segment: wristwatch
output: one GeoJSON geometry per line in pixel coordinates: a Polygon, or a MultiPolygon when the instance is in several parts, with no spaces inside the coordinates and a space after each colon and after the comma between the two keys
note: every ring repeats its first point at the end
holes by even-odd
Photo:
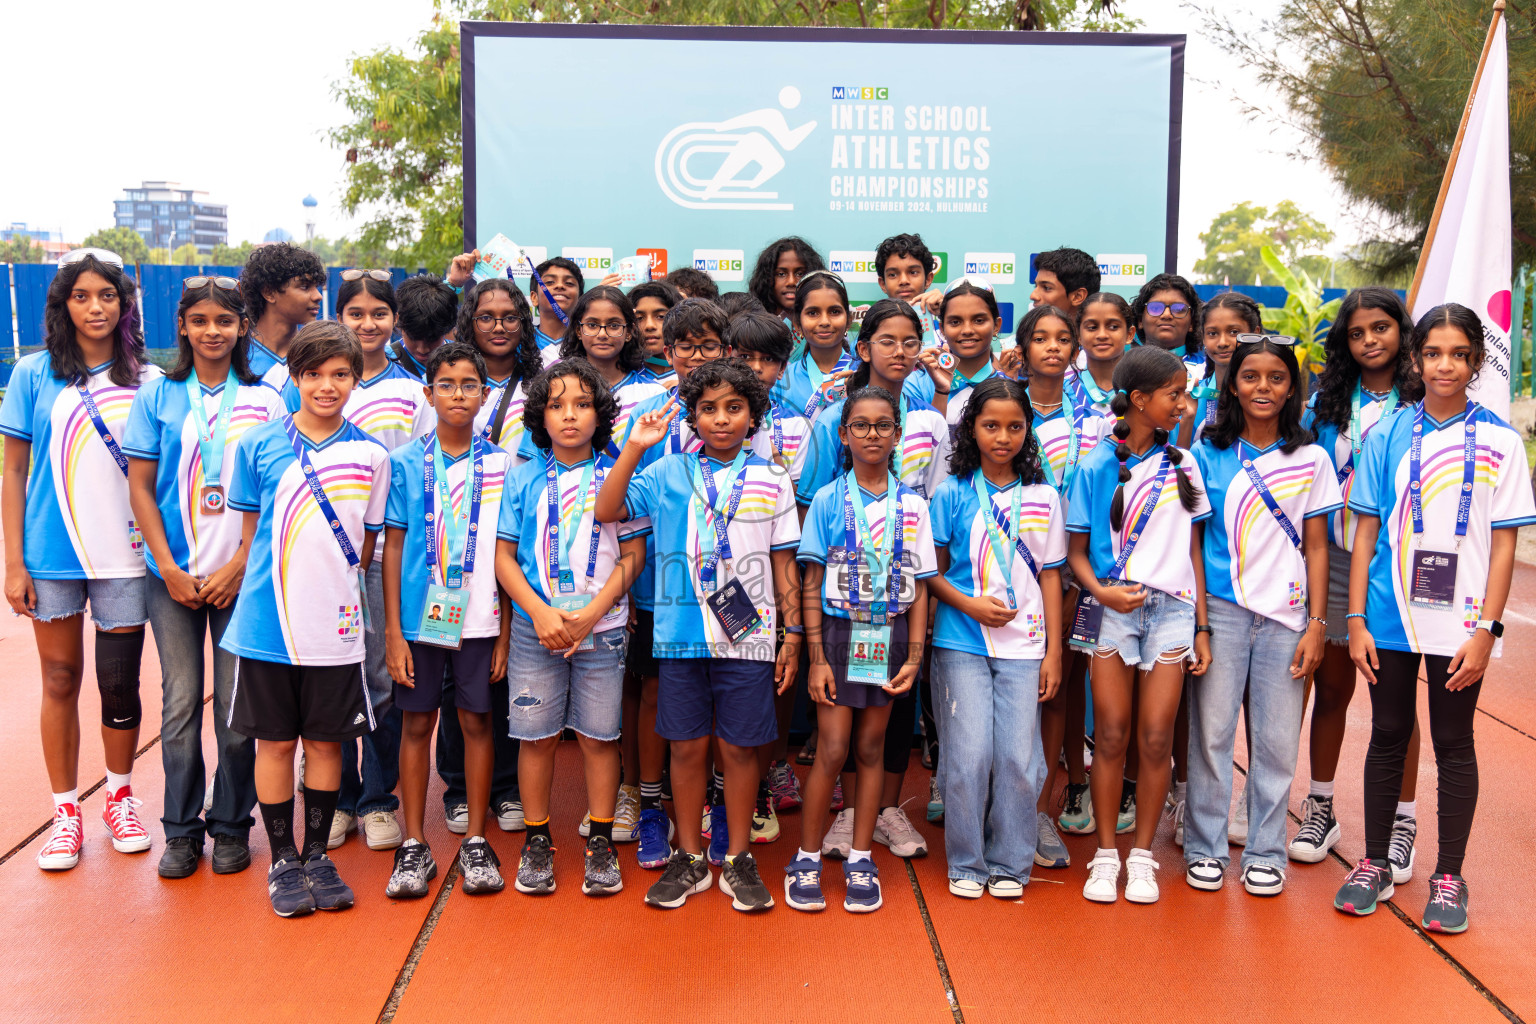
{"type": "Polygon", "coordinates": [[[1481,629],[1488,631],[1492,637],[1496,639],[1501,638],[1504,632],[1504,624],[1498,620],[1480,620],[1476,622],[1474,630],[1481,629]]]}

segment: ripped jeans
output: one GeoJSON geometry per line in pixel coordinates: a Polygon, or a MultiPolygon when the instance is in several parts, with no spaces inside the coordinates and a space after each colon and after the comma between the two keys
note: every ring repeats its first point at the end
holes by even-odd
{"type": "Polygon", "coordinates": [[[567,727],[595,741],[613,741],[619,739],[622,717],[622,691],[627,643],[626,630],[618,628],[595,634],[593,650],[579,651],[567,659],[562,652],[550,652],[539,641],[531,621],[514,610],[508,665],[509,691],[509,734],[513,739],[533,741],[558,735],[567,727]]]}

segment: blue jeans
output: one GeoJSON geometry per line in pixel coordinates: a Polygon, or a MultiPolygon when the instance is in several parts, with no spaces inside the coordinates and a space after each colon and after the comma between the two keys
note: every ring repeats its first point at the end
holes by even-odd
{"type": "Polygon", "coordinates": [[[401,713],[393,705],[393,684],[385,663],[382,557],[376,556],[366,575],[366,598],[369,610],[370,626],[365,638],[364,678],[377,722],[376,729],[358,740],[342,743],[342,770],[338,809],[357,816],[378,810],[394,811],[400,802],[393,792],[399,782],[399,754],[401,731],[401,713]]]}
{"type": "Polygon", "coordinates": [[[991,658],[936,646],[933,651],[937,719],[941,720],[940,762],[945,813],[945,847],[949,878],[983,882],[1001,876],[1028,884],[1037,842],[1036,804],[1047,774],[1039,730],[1041,713],[1038,695],[1041,661],[991,658]]]}
{"type": "MultiPolygon", "coordinates": [[[[566,727],[590,739],[602,742],[617,741],[621,728],[621,705],[626,647],[626,630],[617,628],[593,634],[593,648],[566,656],[544,648],[531,621],[515,612],[511,627],[509,666],[516,666],[509,713],[509,728],[512,738],[522,741],[535,741],[559,736],[566,727]]],[[[662,728],[658,711],[658,732],[662,728]]]]}
{"type": "Polygon", "coordinates": [[[245,839],[254,823],[252,812],[256,802],[254,775],[255,742],[227,727],[237,658],[219,646],[234,607],[222,610],[206,606],[192,610],[172,599],[164,582],[151,573],[144,580],[148,617],[161,664],[162,682],[161,740],[165,795],[162,822],[165,838],[191,837],[202,843],[205,832],[245,839]],[[218,759],[214,783],[214,798],[205,823],[202,819],[206,773],[203,755],[202,730],[205,669],[205,635],[212,633],[213,657],[213,720],[218,759]]]}
{"type": "Polygon", "coordinates": [[[1304,680],[1291,678],[1290,665],[1303,634],[1225,600],[1207,596],[1213,662],[1204,677],[1195,677],[1189,691],[1190,724],[1185,855],[1187,862],[1213,857],[1225,866],[1230,863],[1227,831],[1233,781],[1233,753],[1239,713],[1246,688],[1251,736],[1247,787],[1249,821],[1248,838],[1240,860],[1243,867],[1258,863],[1285,870],[1287,804],[1297,761],[1304,702],[1304,680]]]}

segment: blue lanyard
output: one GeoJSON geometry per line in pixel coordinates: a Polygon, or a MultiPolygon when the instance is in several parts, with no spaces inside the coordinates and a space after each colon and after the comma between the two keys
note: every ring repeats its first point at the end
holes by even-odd
{"type": "MultiPolygon", "coordinates": [[[[551,451],[546,457],[546,492],[547,522],[546,565],[550,582],[561,593],[575,593],[574,576],[570,569],[561,570],[562,561],[569,565],[570,552],[576,537],[576,529],[585,513],[588,495],[601,490],[604,472],[598,469],[595,460],[585,466],[572,508],[571,522],[568,527],[561,513],[558,465],[551,451]]],[[[594,517],[585,576],[589,587],[595,576],[601,525],[594,517]]]]}
{"type": "MultiPolygon", "coordinates": [[[[1370,428],[1362,427],[1362,388],[1357,381],[1351,400],[1350,439],[1350,454],[1348,460],[1338,471],[1338,480],[1342,483],[1353,470],[1354,462],[1363,449],[1364,439],[1370,428]]],[[[1384,401],[1385,405],[1376,422],[1378,425],[1395,411],[1399,403],[1398,391],[1395,384],[1384,401]]]]}
{"type": "Polygon", "coordinates": [[[1302,548],[1302,540],[1292,523],[1280,507],[1267,486],[1255,463],[1262,453],[1255,450],[1239,438],[1238,445],[1238,452],[1241,463],[1253,488],[1288,538],[1297,549],[1302,548]]]}
{"type": "Polygon", "coordinates": [[[849,469],[844,480],[844,529],[849,571],[849,604],[856,614],[859,603],[859,569],[867,557],[872,563],[871,576],[876,576],[882,563],[887,567],[887,603],[874,602],[871,608],[871,621],[882,625],[898,613],[904,533],[904,514],[901,509],[898,479],[889,473],[885,500],[883,546],[875,544],[854,470],[849,469]]]}
{"type": "Polygon", "coordinates": [[[728,529],[737,511],[742,495],[746,476],[745,467],[747,453],[744,447],[733,461],[730,471],[733,477],[726,506],[721,508],[713,471],[708,458],[701,453],[696,456],[696,477],[702,477],[714,534],[705,534],[706,514],[695,505],[695,515],[703,558],[700,565],[700,582],[705,590],[713,591],[716,587],[716,566],[723,560],[729,573],[732,557],[728,529]]]}
{"type": "MultiPolygon", "coordinates": [[[[1474,417],[1476,403],[1468,399],[1464,421],[1463,466],[1463,481],[1458,503],[1456,522],[1457,547],[1468,530],[1476,465],[1476,425],[1474,417]]],[[[1422,400],[1415,408],[1410,455],[1410,505],[1415,543],[1423,532],[1423,517],[1421,487],[1421,464],[1424,406],[1422,400]]]]}
{"type": "MultiPolygon", "coordinates": [[[[560,321],[562,325],[568,326],[570,321],[566,313],[562,310],[527,256],[519,250],[524,260],[528,260],[531,277],[560,321]]],[[[514,275],[515,265],[508,267],[507,276],[510,280],[514,275]]]]}
{"type": "Polygon", "coordinates": [[[231,367],[224,385],[218,414],[212,426],[208,423],[204,409],[200,385],[194,372],[190,372],[184,380],[194,423],[197,427],[203,479],[206,485],[216,487],[220,485],[228,429],[237,395],[239,382],[231,367]]]}
{"type": "Polygon", "coordinates": [[[1085,408],[1074,405],[1072,412],[1072,425],[1069,432],[1069,447],[1063,473],[1063,483],[1058,487],[1054,469],[1045,451],[1045,446],[1033,416],[1031,420],[1031,429],[1037,441],[1040,451],[1040,461],[1047,483],[1064,494],[1070,486],[1080,460],[1082,428],[1086,418],[1085,408]]]}
{"type": "MultiPolygon", "coordinates": [[[[491,436],[493,429],[497,427],[497,417],[496,412],[500,405],[502,395],[498,395],[494,401],[490,398],[491,390],[497,386],[495,380],[490,380],[485,395],[485,407],[491,408],[491,414],[480,436],[493,443],[498,443],[506,428],[506,417],[504,416],[496,437],[491,436]]],[[[513,388],[513,378],[511,374],[500,387],[509,389],[513,388]]],[[[509,411],[511,397],[509,393],[506,397],[509,411]]]]}
{"type": "Polygon", "coordinates": [[[1012,560],[1009,556],[1009,542],[1024,560],[1034,577],[1038,578],[1039,568],[1025,541],[1022,523],[1022,482],[1015,484],[1010,493],[1010,513],[1005,520],[987,492],[983,473],[979,470],[972,473],[972,483],[977,496],[993,555],[1005,585],[1010,609],[1018,608],[1012,580],[1012,560]]]}
{"type": "Polygon", "coordinates": [[[443,585],[456,589],[462,585],[463,578],[473,573],[476,559],[477,536],[483,488],[483,452],[481,440],[476,436],[471,439],[472,476],[469,482],[470,508],[467,520],[454,509],[448,479],[448,468],[436,432],[423,439],[426,449],[424,457],[424,503],[426,510],[426,558],[429,574],[438,568],[440,560],[436,525],[443,522],[447,550],[446,557],[441,559],[443,585]],[[436,473],[436,467],[441,464],[444,468],[440,479],[436,473]],[[457,548],[461,553],[456,560],[454,552],[457,548]]]}
{"type": "Polygon", "coordinates": [[[1066,377],[1075,384],[1075,390],[1085,405],[1101,405],[1106,403],[1110,400],[1111,392],[1100,387],[1089,371],[1072,367],[1066,377]]]}
{"type": "Polygon", "coordinates": [[[769,409],[765,415],[766,423],[772,434],[772,451],[775,458],[784,458],[784,444],[782,424],[779,416],[775,415],[776,409],[771,403],[769,409]]]}
{"type": "Polygon", "coordinates": [[[823,386],[831,376],[849,367],[854,361],[852,354],[845,350],[840,356],[838,361],[830,372],[824,374],[808,351],[802,356],[812,388],[812,394],[804,410],[805,417],[811,420],[824,404],[830,404],[823,386]]]}
{"type": "Polygon", "coordinates": [[[1113,566],[1109,577],[1112,581],[1120,579],[1131,554],[1157,506],[1163,488],[1172,465],[1170,460],[1165,452],[1151,490],[1132,524],[1129,534],[1116,561],[1113,566]]]}
{"type": "Polygon", "coordinates": [[[323,518],[331,530],[344,556],[351,567],[358,570],[361,566],[360,559],[341,522],[325,492],[291,415],[284,414],[283,425],[301,468],[305,480],[323,518]]]}
{"type": "Polygon", "coordinates": [[[108,428],[89,390],[84,385],[76,385],[83,404],[94,425],[97,432],[126,479],[128,475],[128,461],[116,440],[108,428]]]}

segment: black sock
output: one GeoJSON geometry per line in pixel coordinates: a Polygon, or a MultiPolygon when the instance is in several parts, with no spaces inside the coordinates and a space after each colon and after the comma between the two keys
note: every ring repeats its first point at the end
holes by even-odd
{"type": "Polygon", "coordinates": [[[661,810],[661,785],[660,781],[650,782],[642,780],[640,784],[640,802],[642,811],[652,809],[661,810]]]}
{"type": "Polygon", "coordinates": [[[279,803],[259,803],[260,811],[268,836],[273,863],[286,859],[297,859],[298,855],[293,835],[294,799],[290,797],[287,801],[279,803]]]}
{"type": "Polygon", "coordinates": [[[339,790],[317,790],[305,785],[303,792],[306,810],[303,843],[303,855],[306,860],[326,853],[331,826],[339,798],[339,790]]]}
{"type": "Polygon", "coordinates": [[[614,820],[612,818],[604,820],[593,817],[590,819],[589,834],[589,840],[600,836],[607,840],[611,846],[614,820]]]}
{"type": "Polygon", "coordinates": [[[525,842],[530,840],[536,836],[542,836],[548,841],[552,842],[552,837],[550,829],[550,820],[547,816],[543,822],[536,824],[530,822],[526,822],[526,837],[525,842]]]}

